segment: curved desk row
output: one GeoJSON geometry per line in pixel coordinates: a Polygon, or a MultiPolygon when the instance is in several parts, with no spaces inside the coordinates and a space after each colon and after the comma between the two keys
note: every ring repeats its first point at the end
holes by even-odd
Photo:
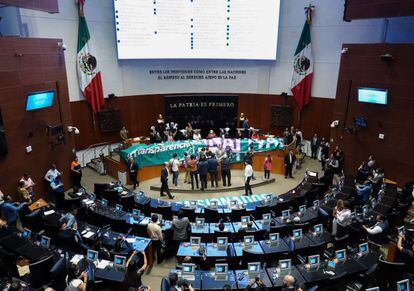
{"type": "MultiPolygon", "coordinates": [[[[372,266],[376,264],[378,260],[378,254],[371,252],[364,256],[360,257],[354,254],[348,257],[346,261],[338,264],[333,268],[328,268],[324,264],[315,270],[310,270],[306,268],[304,264],[293,265],[290,270],[282,272],[277,268],[266,268],[261,270],[257,277],[260,279],[269,290],[281,290],[283,287],[283,281],[284,275],[289,274],[293,276],[300,285],[305,285],[309,287],[320,283],[334,287],[335,278],[349,278],[358,274],[366,271],[372,266]]],[[[239,270],[229,271],[226,280],[217,280],[214,272],[208,271],[195,270],[193,278],[183,277],[182,270],[174,270],[169,273],[177,273],[181,279],[185,279],[197,290],[223,290],[224,285],[229,284],[233,290],[245,290],[251,280],[248,270],[239,270]]]]}

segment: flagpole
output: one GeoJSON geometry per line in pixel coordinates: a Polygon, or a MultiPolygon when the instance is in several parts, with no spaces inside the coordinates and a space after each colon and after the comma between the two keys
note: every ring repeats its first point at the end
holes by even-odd
{"type": "MultiPolygon", "coordinates": [[[[84,17],[84,6],[85,0],[75,0],[78,7],[79,17],[84,17]]],[[[96,121],[95,114],[92,107],[89,105],[90,108],[94,132],[96,132],[96,121]]]]}
{"type": "MultiPolygon", "coordinates": [[[[309,5],[305,7],[304,8],[306,16],[306,20],[309,25],[312,23],[312,11],[314,10],[315,6],[311,4],[311,1],[309,1],[309,5]]],[[[298,113],[297,119],[297,123],[298,127],[300,127],[301,119],[301,114],[302,110],[299,110],[298,113]]]]}

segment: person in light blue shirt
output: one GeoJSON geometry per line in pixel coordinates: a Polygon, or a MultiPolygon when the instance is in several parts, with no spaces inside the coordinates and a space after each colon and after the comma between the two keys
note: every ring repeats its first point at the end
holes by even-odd
{"type": "Polygon", "coordinates": [[[27,203],[25,202],[20,204],[16,202],[13,202],[11,197],[10,196],[6,196],[5,201],[2,205],[2,213],[4,218],[7,222],[8,226],[12,227],[16,227],[16,223],[19,218],[19,211],[20,211],[25,207],[27,203]]]}
{"type": "Polygon", "coordinates": [[[363,183],[365,184],[359,185],[356,188],[356,190],[357,200],[363,205],[367,203],[368,203],[372,190],[372,186],[370,180],[369,182],[368,180],[363,183]]]}
{"type": "Polygon", "coordinates": [[[64,207],[64,193],[63,184],[61,180],[61,176],[59,174],[50,184],[51,189],[53,190],[53,194],[56,202],[56,207],[60,209],[64,207]]]}

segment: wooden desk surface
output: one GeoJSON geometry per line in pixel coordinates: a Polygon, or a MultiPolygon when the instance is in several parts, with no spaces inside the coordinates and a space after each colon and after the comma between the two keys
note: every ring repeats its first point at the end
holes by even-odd
{"type": "Polygon", "coordinates": [[[28,207],[32,212],[36,210],[47,206],[48,205],[47,202],[43,199],[41,198],[39,199],[33,203],[28,207]]]}

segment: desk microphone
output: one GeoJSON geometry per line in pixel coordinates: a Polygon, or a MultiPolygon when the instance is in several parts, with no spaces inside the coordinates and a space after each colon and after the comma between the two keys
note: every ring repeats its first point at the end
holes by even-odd
{"type": "Polygon", "coordinates": [[[249,214],[250,218],[254,221],[255,221],[255,219],[253,215],[251,214],[249,214]]]}

